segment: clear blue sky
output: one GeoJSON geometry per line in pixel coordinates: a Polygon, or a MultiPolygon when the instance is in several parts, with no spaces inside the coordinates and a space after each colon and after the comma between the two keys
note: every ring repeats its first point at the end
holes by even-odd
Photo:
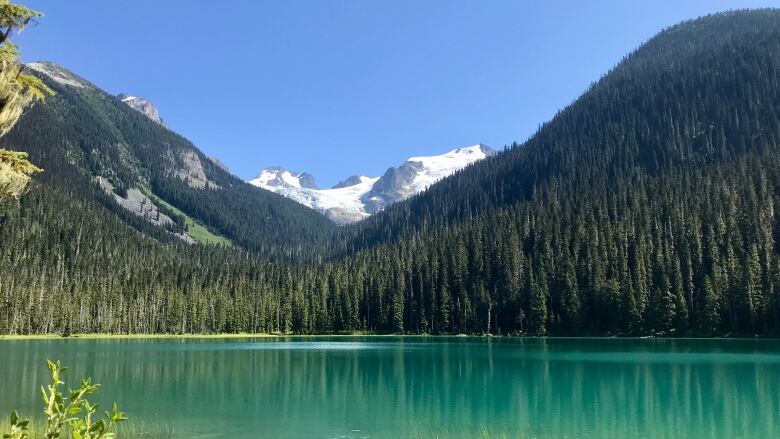
{"type": "Polygon", "coordinates": [[[323,187],[354,174],[378,175],[410,156],[434,154],[481,142],[497,148],[526,138],[628,53],[663,28],[707,13],[745,7],[780,6],[778,1],[693,0],[689,1],[583,1],[333,0],[290,1],[276,0],[213,1],[177,0],[16,0],[45,13],[45,17],[18,38],[25,61],[49,60],[63,65],[112,93],[126,92],[148,98],[156,104],[167,124],[209,154],[219,157],[241,178],[252,178],[260,168],[275,165],[312,173],[323,187]]]}

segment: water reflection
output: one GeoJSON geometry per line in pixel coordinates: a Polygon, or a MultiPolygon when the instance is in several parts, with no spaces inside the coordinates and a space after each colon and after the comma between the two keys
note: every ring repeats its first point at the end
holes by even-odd
{"type": "Polygon", "coordinates": [[[72,367],[69,376],[92,375],[105,386],[102,392],[119,401],[136,418],[166,419],[184,436],[297,438],[304,437],[352,437],[393,438],[451,430],[476,435],[484,425],[495,431],[529,433],[544,437],[641,438],[693,437],[704,438],[777,437],[780,432],[780,343],[773,341],[498,339],[451,338],[298,338],[258,340],[89,340],[0,342],[0,410],[7,412],[13,405],[30,411],[38,405],[35,391],[44,379],[44,358],[59,358],[72,367]]]}

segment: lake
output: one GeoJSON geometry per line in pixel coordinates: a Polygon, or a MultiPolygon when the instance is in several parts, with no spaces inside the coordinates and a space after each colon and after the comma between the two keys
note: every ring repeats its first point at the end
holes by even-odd
{"type": "Polygon", "coordinates": [[[133,422],[160,427],[168,436],[187,438],[481,438],[485,428],[495,437],[585,438],[757,438],[780,437],[780,340],[602,339],[535,339],[460,337],[281,337],[277,338],[0,340],[0,412],[4,419],[13,407],[28,415],[40,411],[39,387],[47,378],[45,359],[60,359],[69,369],[65,376],[74,387],[81,376],[91,376],[104,387],[98,392],[104,404],[116,400],[133,422]]]}

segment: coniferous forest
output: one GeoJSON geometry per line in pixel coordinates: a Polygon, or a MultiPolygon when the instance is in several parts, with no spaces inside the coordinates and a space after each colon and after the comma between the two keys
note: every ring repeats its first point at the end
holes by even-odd
{"type": "Polygon", "coordinates": [[[284,198],[247,185],[214,164],[185,140],[92,86],[78,88],[47,81],[58,94],[34,105],[2,141],[44,168],[34,188],[17,202],[3,204],[0,216],[0,333],[217,333],[222,332],[502,334],[533,335],[770,335],[780,333],[780,225],[774,207],[780,200],[780,10],[724,12],[668,28],[627,57],[528,139],[442,180],[425,192],[352,226],[336,227],[317,213],[284,198]],[[117,195],[136,187],[172,207],[160,207],[175,223],[160,228],[118,206],[96,181],[98,177],[110,182],[117,195]],[[175,236],[196,224],[227,241],[227,245],[188,244],[175,236]],[[196,155],[207,181],[198,188],[181,178],[181,161],[196,155]]]}

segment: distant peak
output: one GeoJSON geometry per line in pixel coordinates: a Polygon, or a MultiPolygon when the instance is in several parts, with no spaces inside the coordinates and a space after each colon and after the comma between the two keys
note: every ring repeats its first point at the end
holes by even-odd
{"type": "Polygon", "coordinates": [[[469,154],[476,153],[480,152],[486,155],[491,155],[497,152],[489,146],[481,143],[471,146],[458,148],[450,152],[462,154],[469,154]]]}
{"type": "Polygon", "coordinates": [[[46,61],[25,64],[28,68],[45,75],[54,81],[60,84],[78,88],[84,88],[88,86],[88,83],[66,69],[54,63],[46,61]]]}
{"type": "Polygon", "coordinates": [[[286,169],[281,166],[272,166],[265,168],[253,179],[248,182],[253,185],[266,188],[279,187],[301,188],[310,189],[319,189],[314,177],[310,174],[306,172],[293,172],[286,169]]]}
{"type": "Polygon", "coordinates": [[[126,93],[121,93],[116,97],[119,99],[123,102],[126,102],[132,100],[138,99],[138,97],[130,95],[126,93]]]}
{"type": "Polygon", "coordinates": [[[469,165],[496,153],[491,147],[481,144],[457,148],[436,156],[412,157],[397,167],[390,167],[381,178],[355,174],[340,182],[329,189],[318,189],[315,184],[307,184],[307,178],[314,179],[309,174],[292,172],[280,166],[268,167],[262,170],[258,176],[249,183],[292,199],[304,205],[319,211],[335,222],[342,224],[358,221],[385,208],[392,203],[405,199],[426,189],[436,182],[469,165]]]}
{"type": "Polygon", "coordinates": [[[155,105],[151,102],[143,98],[125,93],[121,93],[116,96],[121,102],[126,104],[130,107],[142,113],[155,122],[163,126],[166,126],[155,105]]]}
{"type": "Polygon", "coordinates": [[[338,189],[353,186],[359,184],[363,182],[370,177],[365,176],[353,175],[344,180],[339,182],[331,188],[334,189],[338,189]]]}
{"type": "Polygon", "coordinates": [[[470,164],[472,162],[496,153],[497,152],[490,147],[481,143],[479,144],[464,147],[460,147],[439,155],[429,156],[422,156],[410,157],[406,162],[417,162],[426,163],[432,161],[439,161],[444,160],[456,166],[461,166],[460,163],[470,164]]]}
{"type": "Polygon", "coordinates": [[[477,145],[480,149],[485,155],[489,156],[493,155],[497,153],[497,151],[491,147],[487,145],[481,143],[477,145]]]}

